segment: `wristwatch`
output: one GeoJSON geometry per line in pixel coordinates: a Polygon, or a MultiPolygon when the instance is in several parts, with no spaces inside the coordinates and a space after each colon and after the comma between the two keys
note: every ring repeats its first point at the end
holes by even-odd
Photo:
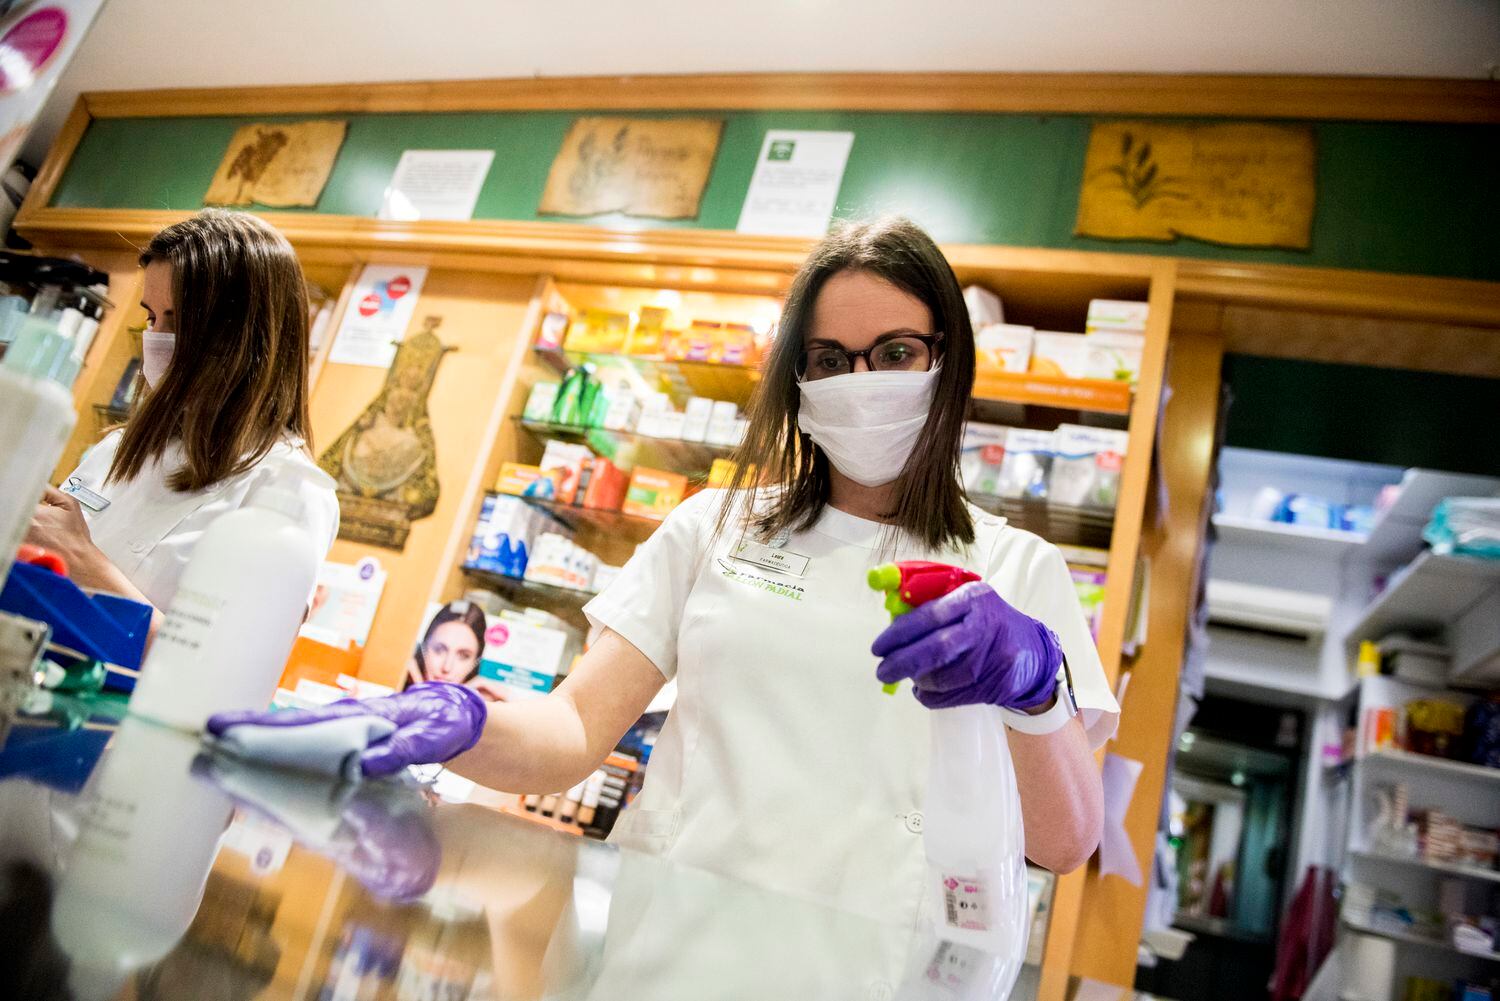
{"type": "Polygon", "coordinates": [[[1058,731],[1079,713],[1070,669],[1065,656],[1058,674],[1055,696],[1052,706],[1040,714],[1033,714],[1002,707],[1001,711],[1007,727],[1021,733],[1032,735],[1047,735],[1058,731]]]}

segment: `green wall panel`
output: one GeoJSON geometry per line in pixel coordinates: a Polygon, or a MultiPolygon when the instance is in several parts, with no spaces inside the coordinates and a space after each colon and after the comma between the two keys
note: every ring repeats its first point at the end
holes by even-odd
{"type": "MultiPolygon", "coordinates": [[[[733,229],[766,128],[851,130],[857,135],[839,197],[838,216],[852,218],[902,212],[925,226],[941,241],[1147,253],[1500,280],[1500,199],[1494,194],[1495,164],[1500,162],[1500,127],[1318,122],[1318,193],[1312,247],[1305,252],[1232,248],[1188,240],[1165,244],[1075,238],[1072,229],[1090,120],[1084,117],[954,114],[702,112],[725,118],[725,132],[698,219],[685,222],[599,217],[583,221],[607,224],[733,229]]],[[[550,164],[576,112],[352,115],[345,145],[315,212],[373,216],[400,154],[407,148],[488,148],[498,153],[476,207],[476,218],[514,220],[548,219],[535,213],[550,164]]],[[[86,134],[52,201],[58,207],[196,209],[232,134],[247,118],[144,118],[96,120],[86,134]]]]}
{"type": "Polygon", "coordinates": [[[1227,445],[1407,467],[1413,466],[1500,476],[1500,437],[1495,431],[1500,405],[1500,382],[1488,379],[1411,371],[1227,354],[1223,375],[1233,394],[1226,429],[1227,445]]]}

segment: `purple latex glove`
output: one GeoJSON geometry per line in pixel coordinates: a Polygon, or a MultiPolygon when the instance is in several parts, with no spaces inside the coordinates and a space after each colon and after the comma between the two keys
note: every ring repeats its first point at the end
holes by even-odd
{"type": "Polygon", "coordinates": [[[398,727],[389,736],[363,750],[360,759],[362,774],[373,777],[392,774],[409,765],[444,762],[473,747],[482,734],[488,707],[481,695],[466,686],[447,682],[424,682],[392,695],[360,700],[344,700],[313,709],[296,709],[273,712],[239,711],[217,714],[208,720],[207,731],[217,737],[236,724],[252,723],[267,726],[297,726],[350,716],[371,715],[387,719],[398,727]]]}
{"type": "Polygon", "coordinates": [[[916,699],[928,708],[937,709],[970,704],[991,704],[1019,711],[1046,705],[1055,695],[1063,654],[1055,635],[1042,623],[1014,609],[985,582],[970,582],[897,618],[873,643],[871,652],[882,659],[875,672],[880,682],[888,684],[911,678],[916,699]]]}

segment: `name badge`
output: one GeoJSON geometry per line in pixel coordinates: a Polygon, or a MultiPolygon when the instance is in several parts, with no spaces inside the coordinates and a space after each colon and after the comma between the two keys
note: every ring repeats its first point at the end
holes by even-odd
{"type": "Polygon", "coordinates": [[[84,485],[77,476],[69,478],[61,489],[63,493],[70,495],[79,501],[80,505],[95,513],[101,512],[110,506],[111,501],[84,485]]]}
{"type": "Polygon", "coordinates": [[[774,548],[754,541],[740,541],[730,553],[731,557],[739,561],[800,578],[804,576],[810,563],[809,557],[793,553],[780,548],[774,548]]]}

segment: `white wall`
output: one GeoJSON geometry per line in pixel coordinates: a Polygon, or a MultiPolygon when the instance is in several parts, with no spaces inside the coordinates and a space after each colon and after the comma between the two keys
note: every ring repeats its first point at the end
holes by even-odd
{"type": "Polygon", "coordinates": [[[331,82],[649,73],[811,71],[1022,71],[1305,74],[1486,77],[1500,59],[1500,5],[1492,0],[961,0],[757,0],[534,3],[522,0],[261,0],[253,5],[210,0],[108,0],[92,32],[62,80],[27,147],[32,159],[43,153],[77,93],[83,90],[331,82]]]}

